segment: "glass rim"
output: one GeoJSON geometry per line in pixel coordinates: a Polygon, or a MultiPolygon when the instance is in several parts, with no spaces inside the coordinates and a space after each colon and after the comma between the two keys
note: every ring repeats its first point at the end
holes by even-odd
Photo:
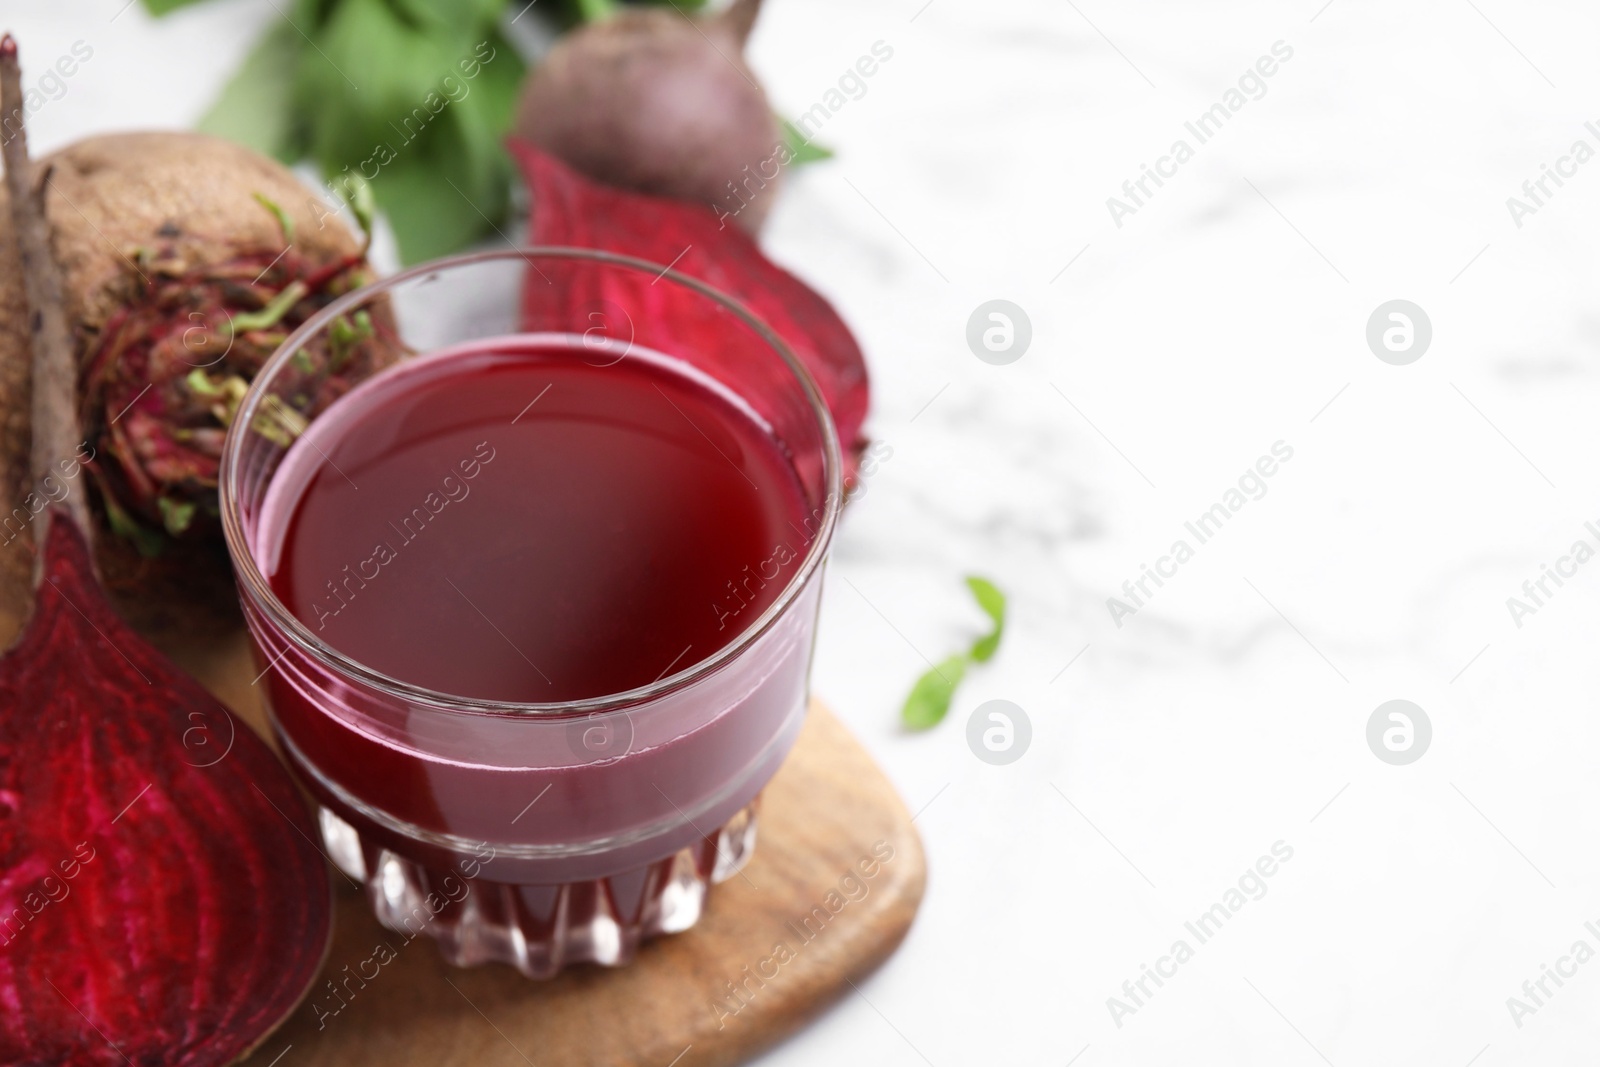
{"type": "Polygon", "coordinates": [[[219,503],[224,536],[240,590],[290,644],[335,671],[403,701],[445,711],[516,717],[566,716],[627,709],[689,685],[721,668],[772,627],[799,595],[823,561],[842,505],[842,453],[832,416],[813,377],[779,336],[741,303],[704,282],[648,260],[595,249],[558,246],[528,246],[475,252],[434,259],[402,270],[343,295],[319,311],[289,335],[256,373],[227,432],[219,472],[219,503]],[[280,601],[261,572],[247,542],[236,487],[241,471],[248,433],[271,379],[314,337],[342,315],[384,293],[443,271],[516,258],[534,265],[535,258],[585,261],[642,272],[688,289],[720,305],[751,330],[781,358],[797,380],[823,436],[823,517],[799,566],[773,603],[725,646],[712,655],[645,686],[594,697],[554,702],[522,702],[471,698],[415,685],[371,668],[322,641],[280,601]]]}

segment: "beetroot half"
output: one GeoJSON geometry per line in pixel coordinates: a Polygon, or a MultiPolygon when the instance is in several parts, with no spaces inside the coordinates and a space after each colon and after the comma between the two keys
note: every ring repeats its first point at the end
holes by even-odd
{"type": "Polygon", "coordinates": [[[74,354],[39,185],[27,154],[17,47],[9,34],[0,40],[0,106],[4,113],[5,177],[27,296],[32,412],[31,484],[52,502],[34,514],[36,603],[20,640],[0,660],[0,1064],[111,1064],[221,1067],[253,1048],[293,1009],[316,976],[332,930],[328,868],[312,840],[313,824],[286,771],[262,741],[132,631],[112,610],[95,574],[86,533],[93,528],[84,490],[74,354]]]}
{"type": "MultiPolygon", "coordinates": [[[[844,457],[846,486],[852,482],[866,439],[862,433],[869,402],[868,372],[860,346],[833,306],[811,287],[767,258],[749,235],[739,228],[722,226],[714,209],[685,201],[645,195],[594,182],[531,144],[512,138],[508,146],[521,168],[532,197],[531,243],[542,246],[577,246],[629,255],[671,267],[738,300],[783,339],[813,377],[834,419],[844,457]]],[[[663,300],[648,279],[630,280],[620,272],[598,272],[589,282],[554,287],[531,271],[522,294],[524,315],[530,323],[557,317],[586,321],[591,310],[604,306],[634,309],[637,314],[654,316],[650,329],[698,341],[704,368],[735,389],[785,388],[781,366],[729,348],[727,333],[715,316],[695,318],[697,305],[663,300]],[[564,309],[574,314],[550,316],[544,313],[564,309]]]]}
{"type": "Polygon", "coordinates": [[[112,611],[92,575],[85,541],[70,520],[57,513],[50,524],[36,609],[20,641],[0,661],[0,1064],[223,1065],[243,1056],[291,1012],[314,980],[329,944],[332,888],[306,807],[273,753],[253,732],[143,641],[112,611]]]}

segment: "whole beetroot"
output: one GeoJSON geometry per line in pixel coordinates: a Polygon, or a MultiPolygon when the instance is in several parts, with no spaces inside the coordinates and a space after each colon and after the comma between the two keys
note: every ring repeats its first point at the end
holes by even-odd
{"type": "Polygon", "coordinates": [[[760,7],[760,0],[737,0],[720,14],[700,19],[662,8],[633,9],[581,27],[562,37],[526,82],[512,132],[598,181],[643,192],[705,203],[752,234],[758,231],[770,208],[788,152],[764,91],[743,59],[743,49],[760,7]]]}
{"type": "MultiPolygon", "coordinates": [[[[28,482],[30,428],[27,317],[5,197],[0,191],[0,645],[8,642],[25,615],[34,556],[28,518],[54,494],[85,492],[103,529],[95,541],[96,565],[123,616],[167,648],[237,628],[238,614],[230,567],[214,522],[216,461],[232,407],[284,331],[366,276],[364,249],[348,226],[283,166],[230,142],[192,133],[154,132],[92,136],[35,163],[46,178],[44,201],[80,367],[85,439],[76,458],[87,462],[74,482],[42,487],[28,482]]],[[[384,360],[365,346],[345,377],[353,380],[384,360]]],[[[313,391],[337,391],[347,383],[335,382],[313,391]]]]}

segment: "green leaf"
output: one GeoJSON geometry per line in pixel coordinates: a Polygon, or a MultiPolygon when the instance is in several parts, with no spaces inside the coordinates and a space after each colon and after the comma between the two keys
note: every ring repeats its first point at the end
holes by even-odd
{"type": "Polygon", "coordinates": [[[791,154],[793,164],[800,165],[832,158],[836,155],[830,148],[812,143],[793,122],[779,116],[779,122],[786,146],[791,154]]]}
{"type": "MultiPolygon", "coordinates": [[[[429,24],[418,28],[409,12],[397,12],[384,0],[341,0],[320,37],[321,50],[302,53],[295,89],[297,106],[310,126],[312,150],[325,175],[337,186],[355,174],[370,182],[375,202],[388,216],[399,241],[402,258],[408,263],[455,251],[498,226],[507,214],[512,168],[502,143],[513,112],[524,69],[517,52],[494,28],[464,24],[443,32],[429,24]]],[[[429,5],[434,0],[403,0],[414,7],[429,5]]],[[[456,0],[438,0],[435,6],[456,4],[456,0]]]]}
{"type": "Polygon", "coordinates": [[[955,691],[970,666],[988,661],[996,653],[1004,631],[1007,606],[1006,596],[989,580],[974,575],[965,577],[966,584],[980,607],[993,623],[991,632],[975,641],[967,652],[951,655],[917,680],[907,698],[901,712],[903,722],[909,729],[925,729],[938,723],[946,716],[955,691]]]}
{"type": "Polygon", "coordinates": [[[303,137],[299,136],[293,112],[293,84],[305,40],[287,20],[282,20],[266,31],[198,123],[199,131],[227,138],[285,162],[293,162],[304,153],[303,137]]]}
{"type": "Polygon", "coordinates": [[[902,722],[908,729],[919,730],[930,728],[946,717],[956,688],[962,680],[968,665],[967,656],[959,654],[948,658],[921,676],[913,687],[904,704],[901,713],[902,722]]]}
{"type": "Polygon", "coordinates": [[[395,232],[403,262],[409,264],[447,254],[472,242],[489,228],[484,216],[494,218],[492,203],[482,211],[470,191],[443,169],[419,160],[398,162],[383,171],[373,183],[374,194],[395,232]]]}
{"type": "Polygon", "coordinates": [[[150,14],[159,17],[181,8],[200,2],[202,0],[143,0],[143,5],[150,14]]]}
{"type": "Polygon", "coordinates": [[[436,33],[419,31],[380,0],[341,0],[317,36],[317,47],[301,50],[294,82],[294,106],[307,123],[311,150],[327,175],[360,168],[369,178],[375,161],[388,152],[401,151],[404,144],[432,122],[434,111],[446,98],[441,88],[442,79],[457,72],[457,50],[469,51],[436,33]]]}
{"type": "Polygon", "coordinates": [[[379,204],[385,208],[399,240],[403,260],[409,263],[455,251],[501,227],[508,213],[512,168],[503,146],[504,130],[509,125],[524,72],[519,58],[509,44],[496,37],[490,40],[492,58],[480,66],[477,78],[461,83],[469,89],[446,107],[412,144],[403,148],[400,162],[411,163],[410,153],[416,153],[414,166],[394,177],[386,167],[373,183],[379,204]]]}
{"type": "Polygon", "coordinates": [[[1007,603],[1005,595],[991,582],[979,576],[967,576],[966,583],[980,607],[993,622],[992,632],[974,642],[969,654],[974,662],[986,662],[993,656],[999,645],[1004,631],[1007,603]]]}
{"type": "Polygon", "coordinates": [[[490,27],[508,6],[509,0],[389,0],[392,7],[403,13],[416,25],[430,24],[449,30],[463,26],[490,27]]]}
{"type": "Polygon", "coordinates": [[[621,10],[621,6],[618,0],[576,0],[576,6],[580,19],[585,22],[594,22],[603,20],[611,17],[621,10]]]}
{"type": "Polygon", "coordinates": [[[484,98],[480,103],[496,134],[496,144],[500,145],[505,133],[509,130],[525,79],[526,66],[520,54],[510,41],[497,30],[485,38],[492,50],[492,59],[482,63],[478,80],[479,87],[473,95],[482,94],[484,98]]]}
{"type": "Polygon", "coordinates": [[[293,22],[308,34],[313,35],[320,30],[341,0],[295,0],[289,15],[293,22]]]}

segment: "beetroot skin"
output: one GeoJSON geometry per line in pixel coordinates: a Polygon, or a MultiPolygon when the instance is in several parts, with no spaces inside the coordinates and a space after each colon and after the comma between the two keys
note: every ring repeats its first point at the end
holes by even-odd
{"type": "Polygon", "coordinates": [[[331,896],[327,864],[311,841],[316,829],[284,769],[260,738],[135,635],[111,610],[93,576],[84,539],[65,512],[51,520],[36,610],[19,643],[0,660],[0,1063],[219,1067],[243,1056],[293,1009],[317,974],[331,931],[331,896]]]}
{"type": "Polygon", "coordinates": [[[687,15],[671,9],[634,8],[566,33],[529,75],[513,126],[514,133],[592,178],[618,187],[710,205],[724,224],[733,222],[752,234],[758,232],[778,192],[782,167],[793,159],[763,90],[742,55],[761,0],[737,0],[715,16],[687,15]]]}

